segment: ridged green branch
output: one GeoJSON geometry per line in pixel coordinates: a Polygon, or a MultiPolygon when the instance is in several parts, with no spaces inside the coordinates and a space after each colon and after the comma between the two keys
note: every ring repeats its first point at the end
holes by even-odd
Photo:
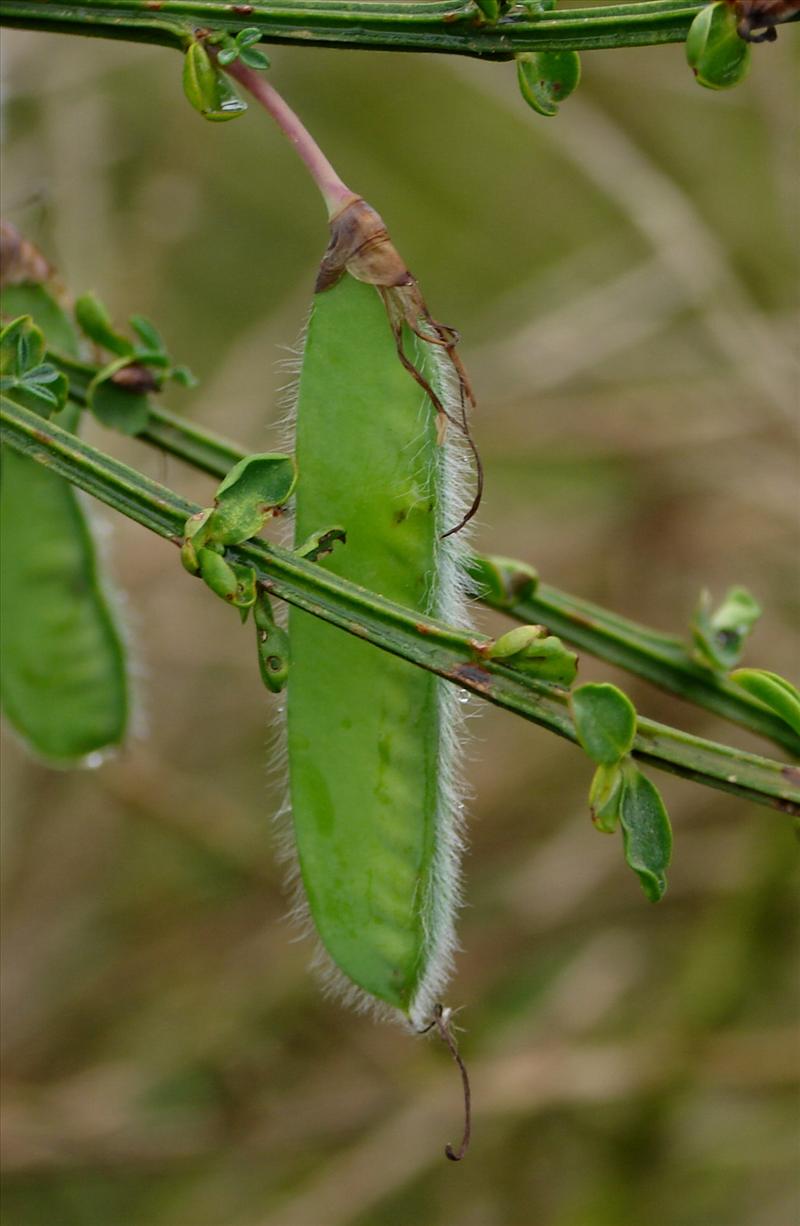
{"type": "MultiPolygon", "coordinates": [[[[540,623],[576,647],[644,679],[673,694],[706,709],[776,743],[796,758],[800,756],[800,738],[786,723],[731,682],[694,661],[680,638],[653,630],[541,582],[533,594],[503,599],[486,592],[477,593],[484,604],[525,623],[540,623]]],[[[246,454],[240,447],[159,407],[152,406],[149,424],[139,438],[220,480],[246,454]]],[[[85,391],[97,368],[50,353],[48,357],[69,376],[71,398],[85,404],[85,391]]],[[[481,559],[476,559],[475,571],[480,571],[481,559]]]]}
{"type": "Polygon", "coordinates": [[[603,4],[532,14],[520,3],[495,23],[489,23],[473,0],[450,3],[435,0],[413,3],[383,0],[284,0],[280,3],[235,4],[204,0],[86,0],[77,6],[44,0],[4,0],[0,6],[0,22],[11,26],[184,47],[194,28],[235,33],[247,27],[259,28],[264,43],[413,52],[441,52],[494,60],[509,59],[520,52],[606,49],[685,41],[691,22],[706,0],[648,0],[624,4],[603,4]]]}
{"type": "MultiPolygon", "coordinates": [[[[427,619],[345,581],[281,548],[256,540],[228,550],[232,560],[255,567],[259,581],[269,593],[436,674],[569,740],[576,740],[567,705],[567,693],[520,674],[482,655],[483,640],[427,619]]],[[[35,414],[2,397],[0,441],[42,463],[109,506],[178,545],[186,519],[200,509],[178,495],[35,414]]],[[[800,814],[800,769],[722,745],[640,718],[633,753],[655,767],[793,814],[800,814]]]]}

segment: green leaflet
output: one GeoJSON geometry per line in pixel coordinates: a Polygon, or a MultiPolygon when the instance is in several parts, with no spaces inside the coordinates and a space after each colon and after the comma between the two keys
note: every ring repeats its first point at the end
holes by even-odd
{"type": "Polygon", "coordinates": [[[686,41],[686,53],[687,61],[700,85],[710,89],[718,90],[730,88],[740,83],[746,76],[750,68],[751,52],[749,42],[744,40],[737,31],[737,16],[733,8],[722,0],[702,8],[693,20],[686,41]]]}
{"type": "Polygon", "coordinates": [[[800,735],[800,693],[792,683],[775,673],[760,669],[743,668],[730,673],[730,679],[739,685],[750,694],[776,713],[800,735]]]}
{"type": "Polygon", "coordinates": [[[658,789],[640,770],[632,759],[627,759],[622,768],[624,780],[619,805],[619,818],[622,829],[624,853],[627,863],[638,875],[642,889],[649,901],[659,902],[667,888],[666,871],[671,861],[672,835],[669,819],[658,789]]]}
{"type": "MultiPolygon", "coordinates": [[[[352,984],[419,1023],[425,1020],[449,960],[455,899],[455,847],[450,800],[445,796],[450,692],[434,677],[292,607],[288,621],[292,660],[288,688],[288,740],[291,807],[302,879],[312,917],[328,955],[352,984]]],[[[333,288],[315,296],[306,339],[298,398],[296,448],[298,471],[295,538],[298,543],[334,520],[345,528],[348,542],[320,561],[322,567],[426,614],[451,616],[443,590],[449,561],[461,544],[438,540],[447,520],[443,491],[446,447],[438,446],[435,410],[398,360],[386,312],[376,289],[345,275],[333,288]]]]}
{"type": "MultiPolygon", "coordinates": [[[[109,605],[99,583],[95,547],[75,491],[68,483],[38,463],[4,449],[0,479],[0,664],[2,703],[5,714],[32,751],[55,763],[67,765],[122,741],[128,720],[128,692],[123,645],[109,605]]],[[[69,320],[43,286],[31,284],[11,287],[3,293],[3,312],[12,315],[25,310],[45,329],[53,346],[68,354],[76,354],[76,341],[69,320]]],[[[63,426],[75,430],[79,411],[69,404],[55,419],[63,426]]]]}
{"type": "Polygon", "coordinates": [[[571,695],[571,708],[580,744],[592,760],[599,765],[613,767],[631,751],[636,730],[636,712],[629,698],[616,686],[606,683],[595,684],[589,683],[576,688],[571,695]]]}

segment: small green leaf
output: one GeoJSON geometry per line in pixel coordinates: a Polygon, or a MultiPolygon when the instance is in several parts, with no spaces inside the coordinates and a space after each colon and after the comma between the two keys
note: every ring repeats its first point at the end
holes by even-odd
{"type": "Polygon", "coordinates": [[[300,545],[294,551],[297,556],[309,561],[317,562],[321,557],[330,554],[337,543],[346,543],[346,531],[341,527],[335,526],[326,530],[313,533],[300,545]]]}
{"type": "Polygon", "coordinates": [[[119,386],[111,380],[118,367],[115,363],[98,373],[89,385],[87,392],[88,405],[93,414],[101,424],[130,436],[137,436],[147,427],[150,417],[150,406],[147,396],[134,390],[119,386]]]}
{"type": "Polygon", "coordinates": [[[129,319],[130,325],[141,341],[147,351],[159,354],[167,353],[162,337],[150,320],[140,315],[132,315],[129,319]]]}
{"type": "Polygon", "coordinates": [[[248,27],[238,32],[235,40],[239,47],[245,49],[251,47],[260,41],[261,37],[261,31],[256,27],[248,27]]]}
{"type": "Polygon", "coordinates": [[[499,0],[475,0],[477,7],[489,23],[495,24],[499,18],[501,10],[499,0]]]}
{"type": "Polygon", "coordinates": [[[23,315],[30,315],[34,323],[42,332],[46,340],[47,348],[74,357],[78,357],[78,347],[77,334],[72,320],[60,304],[55,293],[50,291],[44,284],[27,282],[3,287],[0,297],[0,309],[3,315],[13,318],[23,315]]]}
{"type": "Polygon", "coordinates": [[[225,47],[218,52],[217,59],[219,65],[226,66],[234,62],[239,57],[240,49],[236,45],[225,47]]]}
{"type": "Polygon", "coordinates": [[[277,693],[284,689],[289,675],[289,658],[290,646],[288,632],[276,624],[268,596],[263,592],[259,594],[254,609],[254,615],[260,672],[264,685],[272,692],[277,693]]]}
{"type": "Polygon", "coordinates": [[[592,820],[598,830],[604,833],[614,833],[619,822],[624,784],[624,774],[620,763],[612,766],[598,765],[594,773],[589,794],[589,801],[592,820]]]}
{"type": "Polygon", "coordinates": [[[636,729],[636,711],[629,698],[613,684],[584,684],[572,692],[570,701],[577,734],[580,744],[594,762],[601,765],[613,766],[631,751],[636,729]]]}
{"type": "Polygon", "coordinates": [[[203,529],[213,513],[213,508],[205,508],[188,518],[184,526],[184,539],[181,550],[181,560],[184,567],[190,574],[197,575],[199,571],[199,564],[197,556],[197,548],[204,543],[203,529]],[[195,540],[200,544],[195,546],[195,540]]]}
{"type": "Polygon", "coordinates": [[[699,84],[707,88],[717,90],[730,88],[738,84],[746,77],[750,64],[751,52],[749,44],[740,37],[737,31],[737,16],[733,7],[720,0],[700,10],[691,24],[686,41],[686,58],[699,84]]]}
{"type": "Polygon", "coordinates": [[[135,348],[130,341],[114,330],[112,321],[104,305],[92,293],[86,293],[76,300],[74,311],[77,323],[87,337],[101,347],[120,356],[132,356],[135,348]]]}
{"type": "Polygon", "coordinates": [[[231,562],[229,564],[237,580],[237,588],[235,597],[232,603],[241,610],[245,611],[254,606],[257,598],[256,575],[255,571],[252,567],[238,563],[231,562]]]}
{"type": "Polygon", "coordinates": [[[247,109],[246,104],[237,94],[229,79],[212,61],[204,44],[198,41],[191,43],[184,58],[183,79],[184,92],[190,104],[211,122],[221,122],[235,118],[247,109]]]}
{"type": "Polygon", "coordinates": [[[234,466],[217,489],[214,511],[205,528],[209,538],[224,544],[235,544],[247,540],[260,530],[268,517],[291,496],[297,477],[295,462],[291,456],[273,453],[250,455],[234,466]]]}
{"type": "Polygon", "coordinates": [[[242,48],[239,55],[240,61],[247,66],[257,71],[266,71],[270,66],[270,61],[266,55],[260,50],[255,48],[242,48]]]}
{"type": "Polygon", "coordinates": [[[26,315],[13,320],[0,331],[0,375],[20,379],[29,369],[42,363],[45,351],[45,344],[43,335],[30,316],[26,315]]]}
{"type": "Polygon", "coordinates": [[[743,668],[730,673],[730,679],[778,715],[800,736],[800,691],[787,680],[776,674],[765,670],[743,668]]]}
{"type": "Polygon", "coordinates": [[[545,627],[532,625],[517,627],[503,635],[490,645],[487,654],[488,658],[499,660],[539,680],[563,686],[571,685],[577,673],[577,656],[566,648],[558,637],[549,635],[545,627]]]}
{"type": "Polygon", "coordinates": [[[545,627],[537,625],[526,625],[516,627],[499,637],[490,647],[488,653],[489,658],[503,660],[516,656],[525,651],[534,643],[538,643],[546,637],[548,633],[545,627]]]}
{"type": "Polygon", "coordinates": [[[211,590],[227,602],[234,605],[239,589],[239,580],[233,568],[222,555],[209,548],[200,548],[197,552],[197,558],[201,577],[211,590]]]}
{"type": "Polygon", "coordinates": [[[671,861],[672,834],[668,815],[659,792],[649,779],[643,775],[634,762],[628,758],[624,766],[624,783],[619,814],[622,828],[625,859],[639,877],[643,891],[650,901],[657,902],[662,898],[667,885],[665,872],[671,861]]]}
{"type": "Polygon", "coordinates": [[[523,601],[534,594],[539,581],[538,574],[534,568],[500,556],[483,557],[473,556],[469,563],[469,573],[476,596],[489,598],[492,603],[508,606],[518,601],[523,601]]]}
{"type": "Polygon", "coordinates": [[[3,391],[11,400],[41,415],[47,416],[63,407],[68,396],[68,380],[52,363],[43,361],[45,346],[43,334],[29,316],[23,316],[8,324],[0,333],[0,377],[3,391]]]}
{"type": "Polygon", "coordinates": [[[579,83],[581,74],[580,58],[575,51],[557,52],[534,52],[524,53],[516,56],[519,87],[524,98],[533,109],[544,116],[552,117],[557,114],[560,103],[573,92],[579,83]]]}
{"type": "Polygon", "coordinates": [[[172,368],[169,372],[168,377],[181,386],[188,388],[195,388],[198,384],[198,380],[187,366],[182,365],[172,368]]]}
{"type": "Polygon", "coordinates": [[[731,587],[717,610],[713,610],[709,591],[703,591],[693,618],[692,629],[696,655],[701,663],[716,670],[728,671],[738,663],[747,637],[763,611],[760,606],[744,587],[731,587]]]}

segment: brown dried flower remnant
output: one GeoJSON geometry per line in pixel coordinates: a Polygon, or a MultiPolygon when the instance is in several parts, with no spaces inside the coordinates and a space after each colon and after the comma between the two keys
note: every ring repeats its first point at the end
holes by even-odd
{"type": "Polygon", "coordinates": [[[315,287],[317,293],[332,288],[346,272],[358,280],[375,286],[382,298],[393,335],[399,360],[425,392],[436,410],[439,424],[439,442],[443,442],[448,421],[461,432],[473,456],[476,476],[476,492],[470,507],[460,522],[442,535],[448,536],[460,530],[475,514],[480,504],[483,488],[483,470],[481,460],[470,432],[468,413],[475,405],[475,398],[465,370],[456,351],[459,335],[454,329],[437,321],[431,316],[417,282],[392,242],[384,222],[376,210],[360,197],[354,196],[331,219],[331,239],[320,266],[315,287]],[[460,408],[456,417],[445,406],[441,397],[405,351],[404,327],[423,341],[441,347],[452,366],[458,389],[460,408]]]}
{"type": "Polygon", "coordinates": [[[748,42],[756,43],[775,40],[777,36],[776,25],[792,19],[800,13],[800,0],[726,0],[733,9],[738,19],[737,30],[741,38],[748,42]]]}

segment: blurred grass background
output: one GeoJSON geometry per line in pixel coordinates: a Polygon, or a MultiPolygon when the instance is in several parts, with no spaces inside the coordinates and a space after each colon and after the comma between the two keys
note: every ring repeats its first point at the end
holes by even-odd
{"type": "MultiPolygon", "coordinates": [[[[260,685],[250,634],[199,585],[186,582],[171,547],[100,511],[139,669],[140,730],[124,754],[95,771],[66,775],[33,764],[4,736],[4,1219],[8,1226],[781,1226],[797,1221],[796,840],[786,817],[662,776],[677,844],[666,901],[649,906],[613,840],[594,833],[585,808],[590,766],[570,745],[494,709],[476,709],[468,760],[471,806],[460,963],[448,999],[459,1007],[475,1102],[474,1150],[460,1167],[445,1162],[441,1147],[461,1129],[458,1078],[445,1050],[353,1015],[322,997],[308,970],[310,946],[294,939],[271,826],[280,787],[269,770],[267,724],[274,706],[260,685]]],[[[797,670],[796,487],[798,176],[795,108],[798,31],[786,29],[775,46],[757,48],[750,82],[726,96],[697,89],[677,47],[585,55],[582,89],[552,122],[531,114],[516,93],[513,67],[410,56],[275,49],[272,75],[349,182],[381,211],[437,317],[457,325],[480,405],[474,428],[488,471],[477,544],[536,564],[545,580],[665,630],[686,626],[700,588],[747,584],[767,608],[746,660],[790,673],[797,670]]],[[[321,206],[284,139],[256,109],[235,125],[206,125],[182,100],[177,56],[160,49],[6,31],[3,212],[42,247],[75,292],[93,287],[121,320],[134,310],[155,318],[176,354],[203,378],[198,392],[170,394],[170,404],[256,451],[275,446],[286,350],[298,337],[326,234],[321,206]]],[[[756,740],[637,682],[625,682],[641,712],[753,748],[756,740]]],[[[97,442],[203,503],[213,484],[143,446],[91,429],[97,442]]],[[[620,679],[613,669],[584,658],[581,677],[620,679]]]]}

